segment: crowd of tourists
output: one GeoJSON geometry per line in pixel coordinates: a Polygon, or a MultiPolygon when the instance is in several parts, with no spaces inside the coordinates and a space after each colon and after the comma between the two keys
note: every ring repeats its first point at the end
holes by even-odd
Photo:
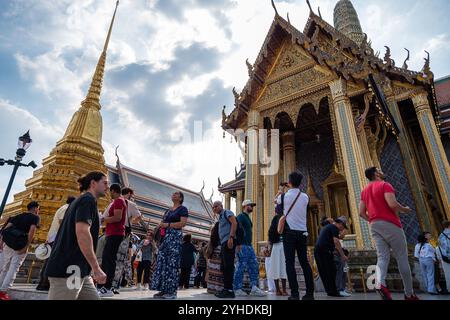
{"type": "MultiPolygon", "coordinates": [[[[182,232],[189,218],[188,209],[183,205],[184,195],[180,190],[172,194],[172,203],[155,229],[149,229],[134,201],[134,190],[116,184],[109,185],[106,176],[100,172],[92,172],[79,179],[80,193],[78,198],[68,197],[66,202],[55,214],[44,247],[49,251],[42,269],[37,290],[48,291],[49,300],[94,300],[119,294],[124,287],[134,290],[150,290],[158,292],[152,296],[158,299],[176,299],[178,290],[190,289],[192,281],[196,288],[204,287],[218,298],[229,299],[237,297],[263,297],[267,295],[260,284],[260,262],[253,246],[253,214],[258,209],[252,200],[243,201],[242,210],[237,216],[219,201],[213,203],[211,208],[218,219],[211,231],[209,242],[193,243],[192,235],[182,232]],[[104,212],[98,212],[97,201],[109,192],[112,201],[104,212]],[[134,224],[140,224],[147,234],[142,239],[131,231],[134,224]],[[244,282],[244,273],[248,273],[249,285],[244,282]]],[[[274,200],[274,214],[268,233],[268,246],[264,252],[266,259],[266,272],[269,288],[278,296],[286,296],[288,300],[314,300],[316,291],[320,285],[329,297],[351,297],[347,285],[349,251],[343,245],[349,224],[345,215],[334,219],[325,216],[321,221],[321,229],[314,247],[313,256],[320,280],[315,282],[311,260],[308,256],[308,240],[310,236],[307,228],[309,196],[301,190],[303,175],[297,171],[290,174],[287,183],[282,183],[274,200]],[[301,297],[295,263],[296,256],[303,272],[305,291],[301,297]]],[[[376,290],[385,301],[393,299],[386,281],[391,252],[396,259],[403,282],[406,300],[419,300],[414,292],[406,239],[398,213],[408,213],[412,210],[397,201],[393,186],[386,181],[383,172],[377,167],[366,169],[366,176],[370,183],[361,193],[360,216],[369,222],[371,233],[377,252],[377,273],[376,290]]],[[[0,250],[0,300],[10,300],[8,293],[26,256],[40,222],[38,201],[31,201],[27,207],[27,212],[8,219],[1,231],[0,250]]],[[[436,249],[431,243],[431,233],[420,234],[414,254],[419,262],[426,291],[431,294],[446,293],[439,283],[439,263],[444,271],[447,287],[450,280],[450,222],[444,222],[445,229],[439,236],[436,249]]]]}

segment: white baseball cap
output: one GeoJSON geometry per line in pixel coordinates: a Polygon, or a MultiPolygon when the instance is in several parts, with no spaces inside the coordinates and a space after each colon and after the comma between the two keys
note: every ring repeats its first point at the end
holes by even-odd
{"type": "Polygon", "coordinates": [[[245,200],[244,202],[243,200],[242,207],[244,207],[249,205],[253,206],[256,206],[256,203],[250,200],[245,200]]]}
{"type": "Polygon", "coordinates": [[[51,251],[51,246],[47,244],[40,244],[35,250],[35,252],[34,252],[37,259],[41,260],[45,260],[50,257],[51,251]]]}

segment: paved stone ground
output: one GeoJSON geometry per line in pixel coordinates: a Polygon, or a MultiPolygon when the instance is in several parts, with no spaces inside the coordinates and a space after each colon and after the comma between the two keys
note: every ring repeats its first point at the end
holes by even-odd
{"type": "MultiPolygon", "coordinates": [[[[15,300],[47,300],[47,293],[35,291],[35,285],[16,285],[10,292],[11,298],[15,300]]],[[[137,291],[130,288],[123,288],[120,294],[110,298],[104,298],[104,300],[150,300],[156,292],[154,291],[145,290],[137,291]]],[[[190,289],[178,291],[178,299],[183,300],[219,300],[212,295],[207,293],[205,289],[190,289]]],[[[376,300],[380,300],[378,294],[374,293],[355,293],[349,298],[332,298],[328,297],[323,293],[315,293],[316,300],[361,300],[365,301],[376,300]]],[[[232,300],[242,301],[249,300],[261,300],[265,301],[278,300],[287,300],[287,297],[278,297],[273,294],[268,294],[267,296],[262,298],[258,297],[238,297],[232,300]]],[[[450,300],[450,296],[434,296],[426,294],[419,294],[420,299],[425,300],[450,300]]],[[[399,293],[393,293],[394,300],[403,300],[403,295],[399,293]]]]}

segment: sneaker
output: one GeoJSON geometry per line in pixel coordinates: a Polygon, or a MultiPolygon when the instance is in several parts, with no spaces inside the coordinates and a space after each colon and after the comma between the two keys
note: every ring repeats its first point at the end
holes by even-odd
{"type": "Polygon", "coordinates": [[[99,292],[99,296],[103,298],[110,297],[114,297],[114,294],[112,290],[109,290],[104,287],[103,287],[97,292],[99,292]]]}
{"type": "Polygon", "coordinates": [[[0,292],[0,300],[3,301],[7,301],[11,300],[11,299],[7,293],[5,292],[0,292]]]}
{"type": "Polygon", "coordinates": [[[382,299],[383,300],[392,300],[392,297],[390,292],[385,286],[381,285],[380,287],[381,288],[376,290],[382,299]]]}
{"type": "Polygon", "coordinates": [[[144,284],[143,290],[149,290],[149,285],[148,284],[144,284]]]}
{"type": "Polygon", "coordinates": [[[344,297],[344,296],[337,292],[335,293],[330,293],[326,295],[329,297],[335,297],[339,298],[344,297]]]}
{"type": "Polygon", "coordinates": [[[154,293],[153,298],[160,298],[166,294],[162,292],[159,292],[155,294],[154,293]]]}
{"type": "Polygon", "coordinates": [[[345,291],[341,291],[339,292],[341,296],[346,297],[351,297],[352,295],[344,290],[345,291]]]}
{"type": "Polygon", "coordinates": [[[120,291],[118,289],[114,288],[112,288],[111,291],[112,291],[114,295],[116,295],[120,294],[120,291]]]}
{"type": "Polygon", "coordinates": [[[240,297],[246,297],[249,295],[246,292],[241,289],[236,290],[234,292],[235,296],[240,297]]]}
{"type": "Polygon", "coordinates": [[[305,294],[302,298],[303,301],[311,301],[315,300],[314,295],[315,294],[305,294]]]}
{"type": "Polygon", "coordinates": [[[175,293],[173,294],[164,294],[161,298],[163,299],[172,300],[177,298],[177,294],[175,293]]]}
{"type": "Polygon", "coordinates": [[[250,296],[261,297],[265,297],[266,295],[266,293],[259,288],[255,286],[256,287],[253,287],[250,293],[250,296]]]}
{"type": "Polygon", "coordinates": [[[405,300],[408,301],[419,301],[420,299],[414,294],[412,295],[409,297],[408,298],[405,294],[405,300]]]}
{"type": "Polygon", "coordinates": [[[142,285],[140,284],[138,284],[135,289],[135,290],[139,291],[142,290],[142,285]]]}
{"type": "Polygon", "coordinates": [[[218,298],[222,299],[226,299],[235,298],[235,294],[234,291],[231,291],[224,289],[221,291],[216,293],[215,296],[218,298]]]}

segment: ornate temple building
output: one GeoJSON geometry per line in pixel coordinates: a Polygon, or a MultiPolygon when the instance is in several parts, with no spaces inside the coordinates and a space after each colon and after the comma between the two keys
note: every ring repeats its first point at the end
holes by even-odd
{"type": "MultiPolygon", "coordinates": [[[[135,202],[142,214],[147,227],[154,229],[161,221],[163,215],[172,205],[171,197],[174,192],[179,191],[183,192],[184,196],[184,204],[189,212],[189,218],[186,226],[184,232],[192,234],[193,241],[209,241],[210,233],[213,223],[215,219],[212,210],[212,199],[206,200],[202,191],[196,192],[170,183],[122,165],[118,158],[117,163],[115,167],[107,166],[108,174],[108,180],[112,183],[118,183],[121,185],[131,187],[135,192],[135,202]]],[[[145,231],[140,225],[134,225],[134,234],[145,236],[145,231]]]]}
{"type": "Polygon", "coordinates": [[[359,249],[373,248],[368,223],[359,217],[359,204],[361,191],[368,183],[363,172],[370,166],[380,166],[396,190],[399,201],[412,208],[412,213],[401,216],[408,242],[414,244],[421,230],[428,230],[437,236],[443,220],[450,219],[450,170],[440,133],[440,117],[435,90],[434,76],[430,69],[430,56],[426,56],[424,68],[418,72],[408,70],[408,57],[401,67],[392,60],[389,47],[382,59],[373,49],[362,29],[356,12],[350,0],[339,0],[334,11],[334,26],[330,25],[310,8],[310,15],[302,32],[279,15],[273,2],[275,17],[254,65],[247,62],[249,79],[241,93],[235,92],[235,109],[228,115],[223,112],[222,128],[246,144],[245,164],[236,180],[220,185],[219,189],[225,194],[226,206],[230,205],[230,197],[251,199],[258,204],[252,218],[255,228],[253,243],[266,242],[269,225],[274,213],[273,201],[280,182],[286,182],[289,173],[297,169],[305,175],[303,189],[311,198],[308,219],[311,246],[318,232],[318,224],[322,216],[335,217],[343,215],[349,217],[351,234],[346,237],[346,247],[359,249]],[[279,161],[279,169],[275,174],[266,169],[271,165],[266,160],[271,158],[271,163],[279,161]]]}
{"type": "MultiPolygon", "coordinates": [[[[192,233],[194,239],[198,241],[209,240],[209,231],[213,222],[213,217],[211,201],[205,199],[202,192],[195,192],[174,185],[121,165],[119,159],[116,166],[106,166],[104,156],[104,150],[102,146],[102,121],[100,100],[108,46],[118,6],[117,2],[104,47],[99,59],[86,99],[82,101],[79,109],[73,116],[63,138],[59,141],[48,157],[44,159],[42,168],[33,172],[33,176],[26,181],[24,191],[14,195],[14,201],[7,205],[0,224],[5,222],[8,217],[25,211],[28,203],[33,199],[40,203],[41,224],[34,239],[38,243],[44,242],[56,210],[65,203],[68,196],[79,196],[77,179],[91,171],[101,171],[108,175],[110,183],[118,182],[135,190],[138,206],[143,214],[144,220],[148,227],[152,228],[159,224],[165,211],[171,206],[171,195],[176,190],[182,191],[185,196],[185,204],[190,212],[190,218],[185,231],[192,233]]],[[[109,202],[109,198],[102,198],[98,204],[99,210],[103,211],[109,202]]],[[[141,236],[145,232],[140,226],[134,226],[134,231],[141,236]]]]}

